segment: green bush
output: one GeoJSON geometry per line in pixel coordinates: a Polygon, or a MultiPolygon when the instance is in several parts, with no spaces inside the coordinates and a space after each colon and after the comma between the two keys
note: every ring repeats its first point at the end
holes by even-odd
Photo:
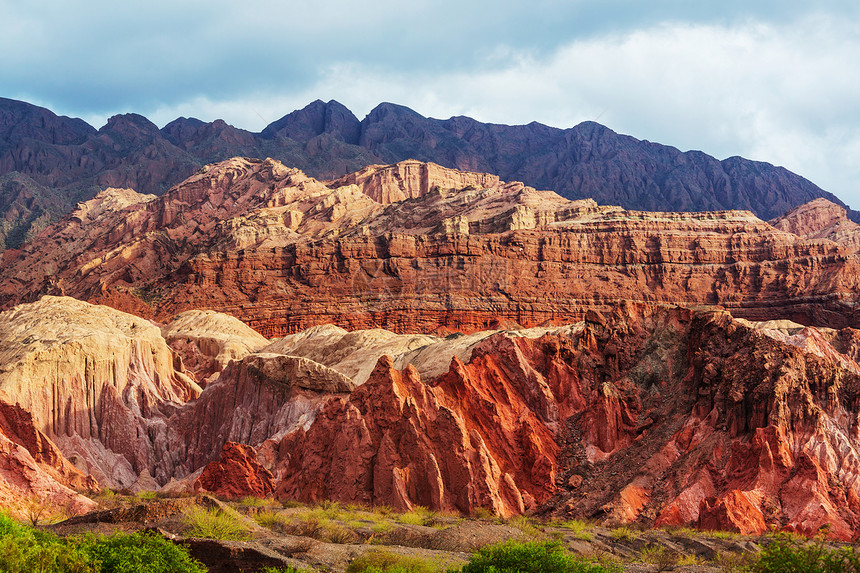
{"type": "Polygon", "coordinates": [[[93,562],[100,563],[100,573],[134,573],[142,571],[149,573],[205,573],[206,569],[203,565],[191,558],[187,550],[156,534],[147,533],[122,534],[118,533],[107,537],[101,537],[90,535],[82,539],[79,548],[93,562]]]}
{"type": "Polygon", "coordinates": [[[613,565],[600,565],[572,555],[558,542],[518,542],[510,540],[506,542],[482,548],[473,557],[462,569],[462,573],[613,573],[619,570],[613,565]]]}
{"type": "Polygon", "coordinates": [[[0,512],[0,571],[14,573],[96,573],[99,569],[86,558],[75,546],[53,534],[36,530],[18,523],[0,512]]]}
{"type": "Polygon", "coordinates": [[[787,537],[780,537],[765,547],[762,551],[759,558],[750,569],[754,573],[860,573],[860,556],[853,547],[844,547],[836,549],[829,549],[821,543],[800,542],[787,537]]]}
{"type": "Polygon", "coordinates": [[[20,524],[0,512],[0,571],[11,573],[129,573],[141,571],[152,573],[205,573],[206,569],[190,557],[187,550],[155,534],[115,534],[109,537],[101,537],[93,535],[63,539],[52,533],[39,530],[20,524]]]}

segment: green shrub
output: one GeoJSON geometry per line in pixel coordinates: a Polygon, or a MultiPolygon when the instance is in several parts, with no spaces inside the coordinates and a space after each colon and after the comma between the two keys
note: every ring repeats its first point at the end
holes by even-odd
{"type": "Polygon", "coordinates": [[[14,573],[96,573],[99,569],[87,560],[87,556],[81,553],[77,547],[53,534],[36,530],[18,523],[0,512],[0,571],[14,573]]]}
{"type": "Polygon", "coordinates": [[[462,569],[462,573],[609,573],[619,571],[614,565],[600,565],[572,555],[558,542],[518,542],[510,540],[506,542],[482,548],[473,557],[462,569]]]}
{"type": "Polygon", "coordinates": [[[783,537],[775,540],[766,546],[762,551],[758,559],[749,569],[754,573],[860,573],[860,556],[853,547],[845,547],[834,549],[829,549],[820,542],[814,543],[797,541],[788,537],[783,537]]]}
{"type": "Polygon", "coordinates": [[[346,573],[433,573],[434,567],[427,561],[419,558],[400,555],[384,550],[372,550],[360,556],[351,562],[347,568],[346,573]]]}
{"type": "Polygon", "coordinates": [[[79,547],[92,563],[100,563],[100,573],[136,573],[142,571],[149,573],[205,573],[207,570],[202,564],[191,558],[187,550],[156,534],[147,533],[122,534],[118,533],[107,537],[99,537],[90,535],[82,539],[79,547]]]}
{"type": "Polygon", "coordinates": [[[101,537],[93,535],[63,539],[52,533],[39,530],[17,523],[4,514],[0,513],[0,571],[11,573],[130,573],[140,571],[152,573],[204,573],[206,569],[190,557],[187,550],[155,534],[115,534],[109,537],[101,537]]]}

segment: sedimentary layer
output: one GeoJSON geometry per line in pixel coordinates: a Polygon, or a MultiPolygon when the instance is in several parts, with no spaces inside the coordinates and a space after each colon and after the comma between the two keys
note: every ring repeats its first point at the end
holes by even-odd
{"type": "Polygon", "coordinates": [[[854,250],[825,239],[804,237],[777,229],[745,211],[690,213],[638,212],[598,205],[591,200],[569,201],[551,192],[413,162],[369,168],[352,178],[326,184],[271,160],[234,159],[204,169],[160,198],[134,196],[127,191],[107,190],[18,251],[5,251],[0,280],[0,300],[5,307],[46,294],[63,294],[107,305],[165,322],[178,313],[193,309],[212,309],[232,314],[265,336],[280,336],[329,322],[349,329],[381,327],[400,332],[476,331],[508,322],[524,326],[580,320],[589,308],[605,311],[621,301],[722,306],[737,316],[758,320],[789,319],[805,324],[835,327],[857,326],[858,258],[854,250]]]}

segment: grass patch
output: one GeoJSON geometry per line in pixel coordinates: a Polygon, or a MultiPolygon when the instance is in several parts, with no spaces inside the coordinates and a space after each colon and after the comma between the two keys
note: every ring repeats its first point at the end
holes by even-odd
{"type": "Polygon", "coordinates": [[[432,511],[425,507],[421,506],[415,506],[413,510],[405,513],[398,514],[394,516],[395,521],[403,524],[412,525],[418,525],[429,526],[435,523],[437,516],[436,512],[432,511]]]}
{"type": "Polygon", "coordinates": [[[616,527],[617,528],[612,529],[610,534],[612,538],[617,540],[622,541],[632,542],[637,540],[639,536],[635,531],[626,526],[616,527]]]}
{"type": "Polygon", "coordinates": [[[537,526],[537,522],[527,516],[519,515],[506,520],[506,524],[518,529],[531,538],[544,537],[544,532],[537,526]]]}
{"type": "Polygon", "coordinates": [[[557,521],[550,524],[556,527],[562,528],[569,531],[575,538],[588,541],[593,539],[593,525],[582,520],[566,520],[564,521],[557,521]]]}
{"type": "Polygon", "coordinates": [[[727,551],[725,552],[717,552],[713,559],[714,564],[718,566],[724,573],[735,573],[748,572],[750,567],[756,560],[756,555],[745,552],[735,552],[727,551]]]}
{"type": "Polygon", "coordinates": [[[264,510],[253,515],[253,519],[261,526],[277,532],[283,531],[285,523],[287,522],[287,518],[279,512],[277,512],[270,510],[264,510]]]}
{"type": "Polygon", "coordinates": [[[684,555],[679,557],[676,562],[676,566],[700,566],[705,564],[708,562],[700,556],[693,554],[689,555],[684,555]]]}
{"type": "Polygon", "coordinates": [[[708,531],[707,534],[711,537],[718,539],[730,540],[734,540],[740,538],[741,536],[739,533],[730,531],[715,530],[713,531],[708,531]]]}
{"type": "Polygon", "coordinates": [[[227,540],[246,540],[252,537],[251,533],[247,526],[239,521],[234,517],[218,509],[206,509],[195,505],[186,514],[186,523],[190,528],[189,536],[227,540]]]}
{"type": "Polygon", "coordinates": [[[429,561],[415,557],[399,555],[382,549],[367,552],[352,561],[346,569],[346,573],[432,573],[437,570],[429,561]]]}
{"type": "Polygon", "coordinates": [[[658,572],[667,571],[674,569],[677,563],[677,555],[662,545],[648,545],[639,551],[638,560],[644,563],[655,565],[658,572]]]}
{"type": "Polygon", "coordinates": [[[269,506],[272,504],[269,500],[255,496],[247,496],[242,498],[239,504],[243,506],[252,507],[260,507],[269,506]]]}

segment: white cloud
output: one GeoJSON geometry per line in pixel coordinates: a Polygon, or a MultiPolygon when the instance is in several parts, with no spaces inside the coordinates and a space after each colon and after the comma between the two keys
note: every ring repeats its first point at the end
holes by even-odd
{"type": "Polygon", "coordinates": [[[751,22],[731,27],[666,23],[644,30],[571,42],[543,58],[510,48],[508,64],[493,71],[431,75],[418,72],[391,73],[354,63],[332,66],[311,92],[317,97],[337,99],[360,115],[382,100],[406,105],[425,115],[444,118],[458,113],[498,123],[526,123],[534,120],[565,128],[595,118],[617,131],[685,149],[699,149],[722,158],[737,155],[781,165],[808,178],[855,207],[860,207],[860,173],[856,152],[860,146],[860,39],[857,23],[824,16],[811,16],[780,26],[751,22]]]}
{"type": "MultiPolygon", "coordinates": [[[[315,99],[337,99],[361,117],[382,100],[402,104],[435,118],[466,114],[482,121],[511,124],[537,121],[565,128],[585,120],[598,120],[616,131],[685,149],[699,149],[721,158],[737,155],[782,165],[808,178],[855,207],[860,207],[860,54],[860,19],[843,9],[797,16],[804,3],[790,2],[777,20],[730,18],[715,24],[693,19],[644,24],[632,17],[625,27],[607,25],[609,13],[602,15],[603,26],[584,36],[582,21],[566,40],[555,36],[540,48],[539,19],[511,10],[524,21],[520,34],[515,22],[468,6],[465,21],[451,19],[452,8],[438,15],[432,2],[397,4],[390,0],[361,9],[342,0],[310,2],[258,2],[253,10],[224,2],[196,2],[200,12],[192,20],[179,9],[167,10],[162,0],[152,0],[154,8],[143,13],[144,27],[127,35],[145,47],[161,13],[169,16],[145,59],[152,83],[144,99],[134,81],[141,76],[127,50],[119,43],[113,57],[105,56],[107,76],[125,90],[103,98],[111,103],[78,112],[97,127],[103,124],[111,110],[140,112],[161,125],[181,115],[207,120],[219,118],[252,131],[315,99]],[[489,32],[478,25],[482,13],[503,27],[489,32]],[[171,73],[160,77],[159,61],[171,73]],[[114,60],[129,62],[123,70],[114,60]]],[[[10,12],[39,43],[51,28],[14,11],[10,12]]],[[[51,53],[26,61],[26,69],[50,78],[51,53]]],[[[23,56],[28,53],[25,37],[0,21],[0,30],[18,35],[0,37],[0,46],[21,42],[23,56]]],[[[113,40],[122,41],[122,27],[97,43],[98,53],[114,53],[113,40]]],[[[85,102],[95,99],[83,86],[58,87],[85,102]]],[[[558,10],[560,21],[573,23],[578,12],[558,10]]],[[[109,27],[107,16],[95,14],[95,25],[109,27]]],[[[72,105],[50,107],[61,113],[76,113],[72,105]]],[[[71,50],[84,63],[88,51],[71,50]]],[[[69,75],[82,74],[83,69],[71,65],[69,75]]],[[[0,0],[5,15],[14,4],[0,0]]],[[[55,101],[48,95],[34,98],[49,104],[55,101]]],[[[679,3],[656,2],[665,8],[679,3]]]]}

